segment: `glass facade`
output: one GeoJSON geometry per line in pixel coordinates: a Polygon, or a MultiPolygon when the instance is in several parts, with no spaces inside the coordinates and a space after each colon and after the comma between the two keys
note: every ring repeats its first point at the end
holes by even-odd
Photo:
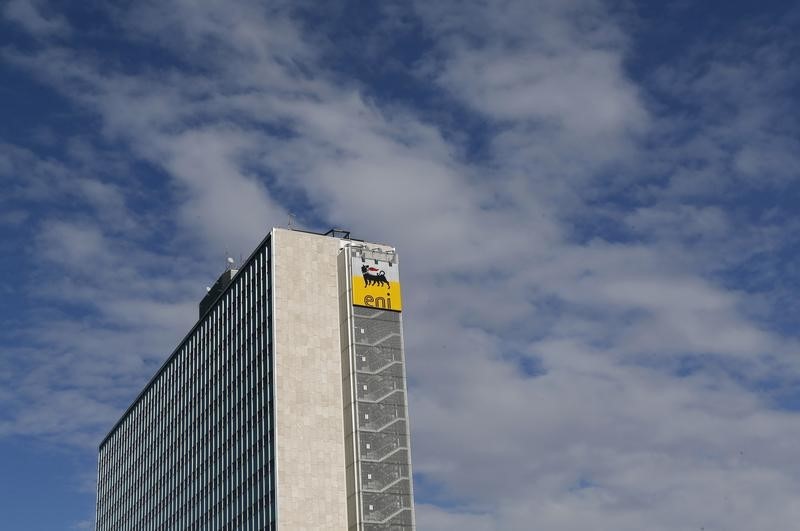
{"type": "Polygon", "coordinates": [[[274,471],[270,309],[270,244],[268,239],[251,255],[225,291],[202,317],[101,444],[99,452],[97,514],[96,530],[103,531],[181,529],[240,530],[275,529],[275,476],[274,471]]]}

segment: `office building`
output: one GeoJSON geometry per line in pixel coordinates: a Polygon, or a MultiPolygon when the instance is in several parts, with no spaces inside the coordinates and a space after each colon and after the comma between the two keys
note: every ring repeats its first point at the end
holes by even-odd
{"type": "Polygon", "coordinates": [[[97,531],[198,529],[203,530],[297,530],[404,531],[414,529],[414,518],[402,328],[402,309],[398,257],[392,247],[350,239],[348,232],[331,231],[325,235],[274,228],[245,262],[223,274],[201,303],[200,318],[99,445],[97,531]]]}

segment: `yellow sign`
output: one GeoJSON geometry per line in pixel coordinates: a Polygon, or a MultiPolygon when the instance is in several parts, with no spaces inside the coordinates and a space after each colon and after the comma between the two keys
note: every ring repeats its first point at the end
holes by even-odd
{"type": "Polygon", "coordinates": [[[402,311],[402,299],[399,278],[398,263],[357,256],[352,257],[352,279],[353,305],[397,311],[402,311]]]}

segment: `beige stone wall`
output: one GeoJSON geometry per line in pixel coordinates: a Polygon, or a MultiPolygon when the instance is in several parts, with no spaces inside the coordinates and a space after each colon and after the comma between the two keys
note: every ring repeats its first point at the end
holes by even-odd
{"type": "Polygon", "coordinates": [[[341,354],[342,373],[343,377],[342,385],[343,401],[344,408],[343,421],[345,440],[346,473],[348,522],[350,531],[358,529],[360,511],[356,477],[358,476],[358,462],[355,445],[356,429],[354,406],[353,369],[351,365],[352,355],[352,343],[350,335],[352,331],[352,289],[349,279],[351,273],[349,269],[350,256],[348,252],[340,252],[338,262],[339,282],[340,320],[341,354]]]}
{"type": "Polygon", "coordinates": [[[275,228],[272,234],[274,269],[273,295],[274,299],[275,418],[278,530],[283,531],[299,531],[344,530],[348,528],[344,441],[339,299],[337,272],[338,239],[275,228]]]}

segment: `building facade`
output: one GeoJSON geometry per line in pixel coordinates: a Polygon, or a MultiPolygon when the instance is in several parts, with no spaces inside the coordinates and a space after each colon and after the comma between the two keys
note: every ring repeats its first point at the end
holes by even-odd
{"type": "Polygon", "coordinates": [[[334,232],[324,235],[274,228],[238,270],[227,271],[202,302],[199,320],[104,439],[99,447],[97,531],[196,529],[229,530],[290,530],[407,531],[415,528],[402,331],[402,305],[397,256],[392,247],[358,241],[334,232]]]}

